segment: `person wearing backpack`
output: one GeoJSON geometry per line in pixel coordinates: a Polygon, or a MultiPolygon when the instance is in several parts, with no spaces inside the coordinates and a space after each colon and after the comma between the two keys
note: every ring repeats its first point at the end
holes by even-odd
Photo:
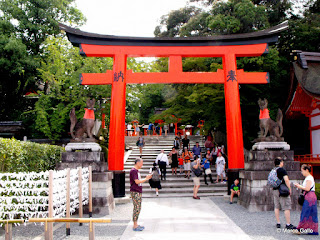
{"type": "Polygon", "coordinates": [[[159,191],[157,190],[161,189],[160,176],[160,171],[157,167],[157,164],[155,163],[153,163],[153,167],[151,169],[150,167],[149,173],[152,174],[152,178],[149,181],[150,186],[151,188],[155,188],[156,192],[156,196],[159,196],[159,191]]]}
{"type": "Polygon", "coordinates": [[[296,229],[290,222],[291,199],[290,197],[291,193],[290,181],[286,170],[283,168],[284,164],[283,160],[280,158],[276,158],[274,161],[275,167],[270,173],[268,179],[268,184],[272,186],[273,186],[273,191],[274,207],[275,217],[277,222],[276,226],[277,228],[281,228],[280,219],[280,210],[281,208],[284,212],[285,217],[286,221],[286,229],[296,229]],[[288,195],[286,194],[281,194],[279,190],[281,188],[280,184],[284,184],[288,189],[288,195]],[[276,175],[278,179],[274,178],[275,174],[273,174],[276,170],[276,175]]]}
{"type": "Polygon", "coordinates": [[[198,156],[196,156],[194,161],[191,163],[191,167],[192,171],[191,176],[193,180],[194,184],[193,193],[193,199],[201,199],[197,195],[200,185],[200,177],[202,173],[200,162],[200,159],[198,159],[198,156]]]}

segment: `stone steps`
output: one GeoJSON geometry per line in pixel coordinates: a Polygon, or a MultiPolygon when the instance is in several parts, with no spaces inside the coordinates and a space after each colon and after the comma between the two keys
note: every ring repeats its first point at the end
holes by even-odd
{"type": "MultiPolygon", "coordinates": [[[[167,173],[166,180],[161,182],[162,188],[159,192],[161,197],[192,197],[193,191],[193,182],[191,178],[190,179],[184,178],[184,172],[181,176],[178,169],[178,175],[172,175],[171,170],[171,166],[167,166],[167,173]]],[[[174,136],[160,137],[159,135],[159,140],[155,137],[148,137],[145,137],[146,146],[143,148],[142,157],[144,163],[143,168],[139,170],[143,179],[148,173],[161,149],[165,150],[166,155],[171,151],[173,144],[174,136]]],[[[129,190],[130,186],[129,173],[134,164],[136,158],[140,157],[139,148],[135,144],[138,137],[126,137],[126,144],[132,147],[132,151],[125,164],[124,165],[124,169],[126,173],[125,185],[126,187],[126,194],[130,196],[129,190]]],[[[207,179],[209,185],[205,185],[203,174],[200,178],[201,185],[199,191],[199,196],[222,196],[227,194],[227,184],[220,183],[214,184],[210,183],[209,176],[207,179]]],[[[155,189],[151,189],[148,182],[143,184],[143,197],[157,197],[155,194],[155,189]]],[[[190,139],[190,146],[193,147],[198,140],[204,154],[205,149],[201,137],[193,136],[190,139]]],[[[211,166],[213,180],[216,181],[216,173],[214,167],[211,166]]]]}

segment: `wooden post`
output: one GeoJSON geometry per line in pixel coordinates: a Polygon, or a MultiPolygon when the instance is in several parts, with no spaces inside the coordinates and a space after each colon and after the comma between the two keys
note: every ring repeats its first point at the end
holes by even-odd
{"type": "Polygon", "coordinates": [[[5,240],[12,240],[12,224],[8,222],[5,224],[5,240]]]}
{"type": "MultiPolygon", "coordinates": [[[[48,214],[48,218],[53,218],[53,172],[51,169],[49,172],[49,199],[48,214]]],[[[45,222],[45,240],[53,240],[53,223],[51,222],[45,222]]]]}
{"type": "Polygon", "coordinates": [[[88,195],[89,199],[89,216],[91,219],[92,215],[92,166],[89,166],[89,187],[88,185],[89,189],[88,188],[89,195],[88,193],[89,197],[88,195]]]}
{"type": "Polygon", "coordinates": [[[90,221],[89,226],[89,240],[94,240],[95,239],[94,224],[92,221],[90,221]]]}
{"type": "MultiPolygon", "coordinates": [[[[82,194],[82,167],[79,167],[78,170],[78,180],[79,196],[79,218],[82,218],[83,216],[83,209],[82,194]]],[[[82,226],[82,223],[78,224],[81,226],[82,226]]]]}
{"type": "MultiPolygon", "coordinates": [[[[68,168],[67,171],[66,188],[66,218],[70,218],[70,168],[68,168]]],[[[70,234],[70,224],[68,221],[66,224],[66,235],[69,236],[70,234]]]]}

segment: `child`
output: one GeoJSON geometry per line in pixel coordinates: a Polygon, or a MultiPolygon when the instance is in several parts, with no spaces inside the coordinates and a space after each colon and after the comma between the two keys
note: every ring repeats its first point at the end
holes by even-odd
{"type": "Polygon", "coordinates": [[[233,198],[236,194],[239,198],[240,194],[240,184],[238,179],[237,179],[233,182],[235,183],[231,185],[230,190],[231,190],[230,203],[231,205],[233,202],[233,198]]]}
{"type": "Polygon", "coordinates": [[[153,167],[149,169],[149,174],[152,174],[152,178],[149,181],[150,186],[151,188],[155,188],[156,192],[156,196],[159,196],[159,191],[157,190],[161,189],[160,176],[160,171],[157,167],[157,164],[155,163],[153,163],[153,167]]]}
{"type": "Polygon", "coordinates": [[[184,160],[183,159],[179,154],[178,161],[180,171],[180,175],[181,175],[184,168],[184,160]]]}

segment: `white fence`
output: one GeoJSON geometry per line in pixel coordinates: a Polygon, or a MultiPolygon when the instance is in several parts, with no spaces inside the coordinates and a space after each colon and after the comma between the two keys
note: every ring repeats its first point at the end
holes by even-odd
{"type": "Polygon", "coordinates": [[[89,182],[91,171],[91,167],[88,168],[68,169],[57,171],[52,170],[38,173],[33,172],[19,173],[0,173],[0,219],[21,219],[38,218],[55,217],[60,218],[66,216],[68,217],[78,209],[82,218],[82,206],[88,204],[90,199],[91,210],[92,209],[91,192],[89,197],[89,182]]]}

